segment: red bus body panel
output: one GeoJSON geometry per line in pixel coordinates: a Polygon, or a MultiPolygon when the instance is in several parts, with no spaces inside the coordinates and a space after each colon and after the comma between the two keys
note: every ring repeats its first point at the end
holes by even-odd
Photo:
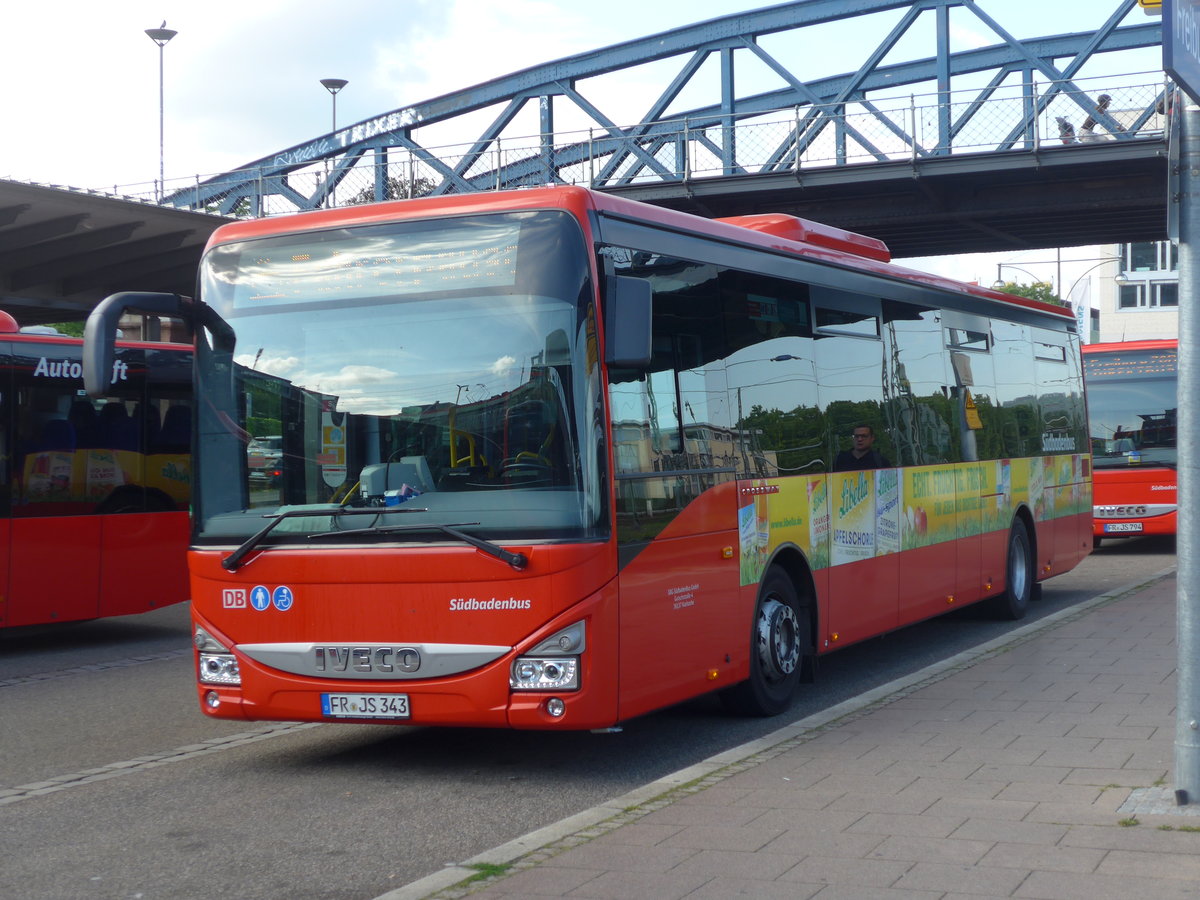
{"type": "Polygon", "coordinates": [[[164,513],[17,519],[4,522],[6,570],[10,573],[5,616],[0,617],[0,626],[18,626],[126,615],[145,612],[188,598],[186,550],[189,530],[187,513],[164,513]],[[12,547],[19,548],[19,554],[9,555],[12,547]]]}
{"type": "MultiPolygon", "coordinates": [[[[581,690],[570,698],[569,719],[558,727],[589,728],[611,726],[617,719],[616,638],[619,610],[607,545],[510,547],[529,556],[528,567],[519,572],[469,547],[356,551],[330,548],[319,553],[278,549],[262,552],[234,574],[219,566],[224,553],[194,550],[191,559],[195,622],[229,645],[310,641],[319,634],[321,644],[394,643],[465,643],[517,647],[477,670],[450,677],[387,683],[388,689],[406,691],[411,697],[414,724],[545,727],[549,719],[530,703],[509,712],[509,667],[517,652],[580,618],[587,622],[589,644],[602,652],[585,654],[581,690]],[[256,583],[269,588],[287,584],[295,600],[289,609],[254,609],[244,598],[256,583]],[[528,608],[515,610],[452,609],[451,600],[489,600],[495,598],[529,601],[528,608]]],[[[380,682],[314,679],[271,669],[241,657],[242,687],[223,702],[218,714],[223,717],[319,719],[319,693],[379,690],[380,682]]]]}
{"type": "Polygon", "coordinates": [[[1177,471],[1169,468],[1132,468],[1126,469],[1097,469],[1094,478],[1094,512],[1092,532],[1095,537],[1104,538],[1140,535],[1173,535],[1177,533],[1177,508],[1158,515],[1145,515],[1114,517],[1105,517],[1102,512],[1103,507],[1148,507],[1167,504],[1177,507],[1177,471]],[[1130,524],[1140,524],[1142,530],[1125,534],[1105,531],[1105,524],[1130,524]]]}
{"type": "Polygon", "coordinates": [[[8,613],[3,625],[15,626],[95,618],[100,615],[100,587],[96,575],[100,570],[102,524],[99,516],[75,516],[60,518],[11,519],[11,547],[14,551],[9,559],[8,613]]]}
{"type": "Polygon", "coordinates": [[[745,591],[738,585],[737,530],[730,527],[736,520],[737,483],[729,482],[708,490],[683,510],[664,531],[620,571],[621,642],[620,651],[621,719],[632,717],[741,680],[748,670],[749,628],[756,598],[753,590],[745,591]]]}

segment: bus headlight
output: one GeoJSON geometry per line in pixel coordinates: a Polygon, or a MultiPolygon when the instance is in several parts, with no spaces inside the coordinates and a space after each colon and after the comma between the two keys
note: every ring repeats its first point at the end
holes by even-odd
{"type": "Polygon", "coordinates": [[[202,653],[199,658],[198,675],[199,681],[204,684],[233,685],[241,685],[240,673],[236,658],[231,654],[202,653]]]}
{"type": "Polygon", "coordinates": [[[577,690],[579,686],[578,681],[578,658],[546,658],[520,657],[514,662],[510,678],[510,689],[539,691],[556,690],[577,690]]]}
{"type": "Polygon", "coordinates": [[[572,624],[540,642],[527,653],[514,660],[510,673],[510,689],[524,691],[579,690],[579,655],[586,647],[586,631],[583,621],[572,624]]]}
{"type": "Polygon", "coordinates": [[[233,653],[198,624],[194,629],[193,644],[199,652],[198,671],[198,679],[201,684],[241,685],[241,679],[237,660],[233,653]]]}

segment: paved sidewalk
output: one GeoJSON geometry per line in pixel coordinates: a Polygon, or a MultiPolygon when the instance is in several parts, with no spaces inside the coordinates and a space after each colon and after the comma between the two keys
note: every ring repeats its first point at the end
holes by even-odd
{"type": "Polygon", "coordinates": [[[1175,734],[1175,576],[1169,571],[1134,589],[1108,595],[1028,626],[961,657],[733,751],[392,893],[387,898],[675,898],[934,898],[1200,898],[1200,805],[1174,806],[1171,779],[1175,734]],[[505,871],[468,887],[450,885],[489,864],[505,871]]]}

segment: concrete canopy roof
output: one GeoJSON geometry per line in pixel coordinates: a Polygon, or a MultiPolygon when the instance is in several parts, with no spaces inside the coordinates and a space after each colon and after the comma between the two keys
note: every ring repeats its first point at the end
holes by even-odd
{"type": "Polygon", "coordinates": [[[0,307],[14,316],[22,326],[83,319],[102,298],[118,291],[162,291],[191,295],[195,289],[196,271],[204,247],[212,231],[229,218],[167,207],[97,192],[0,180],[0,307]]]}

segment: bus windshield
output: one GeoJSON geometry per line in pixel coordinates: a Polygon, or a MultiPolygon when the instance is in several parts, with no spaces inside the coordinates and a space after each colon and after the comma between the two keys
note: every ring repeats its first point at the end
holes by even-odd
{"type": "Polygon", "coordinates": [[[196,529],[200,543],[240,542],[282,513],[269,543],[353,541],[446,540],[446,527],[478,537],[511,540],[595,538],[603,520],[600,387],[587,256],[580,227],[563,212],[533,211],[340,228],[219,245],[209,252],[202,267],[201,297],[233,327],[237,342],[232,357],[200,344],[197,383],[205,385],[196,466],[196,529]]]}
{"type": "Polygon", "coordinates": [[[1176,352],[1174,348],[1161,349],[1125,350],[1087,354],[1084,359],[1092,454],[1096,469],[1135,466],[1176,466],[1176,393],[1177,381],[1176,352]]]}

